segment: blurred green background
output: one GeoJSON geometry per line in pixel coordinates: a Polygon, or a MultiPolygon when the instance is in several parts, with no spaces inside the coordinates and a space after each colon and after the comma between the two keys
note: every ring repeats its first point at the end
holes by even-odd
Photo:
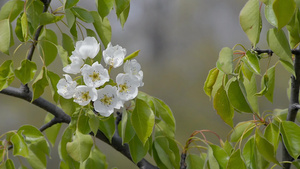
{"type": "MultiPolygon", "coordinates": [[[[118,44],[126,48],[128,54],[140,49],[141,51],[137,59],[140,63],[144,72],[144,86],[140,90],[161,99],[171,107],[176,120],[176,139],[183,145],[194,130],[208,129],[218,133],[224,141],[231,128],[224,124],[213,108],[212,103],[203,91],[203,85],[209,70],[215,67],[219,52],[222,47],[232,47],[239,43],[250,49],[251,45],[239,24],[239,12],[247,1],[242,0],[132,0],[129,18],[123,30],[114,13],[108,15],[112,28],[112,45],[118,44]]],[[[39,128],[43,123],[46,112],[22,100],[0,94],[0,135],[6,131],[18,129],[22,124],[31,124],[39,128]]],[[[285,93],[290,75],[279,65],[276,69],[276,86],[273,105],[264,98],[259,98],[261,112],[278,108],[286,108],[289,104],[285,93]]],[[[138,168],[112,148],[98,141],[99,148],[107,155],[109,168],[116,167],[123,169],[138,168]]],[[[30,45],[26,43],[12,57],[0,53],[0,63],[7,59],[13,59],[15,69],[19,66],[21,60],[25,59],[27,50],[30,45]]],[[[49,161],[49,168],[58,168],[57,142],[51,153],[52,157],[49,161]]],[[[270,27],[263,18],[263,28],[260,42],[258,46],[263,50],[266,46],[266,31],[270,27]]],[[[62,76],[62,65],[58,56],[56,61],[49,66],[50,69],[62,76]]],[[[94,0],[81,0],[78,5],[91,10],[95,10],[94,0]]],[[[237,114],[234,119],[235,124],[241,120],[253,119],[251,114],[237,114]]],[[[52,0],[51,7],[54,11],[61,3],[56,0],[52,0]]],[[[50,88],[46,88],[46,93],[42,96],[51,100],[50,88]]],[[[208,139],[217,143],[216,137],[207,133],[208,139]]],[[[20,83],[16,78],[12,86],[18,87],[20,83]]],[[[46,27],[58,31],[56,25],[50,25],[46,27]]],[[[19,44],[17,38],[15,46],[11,48],[11,54],[19,44]]],[[[8,0],[0,0],[1,7],[8,0]]],[[[36,54],[33,61],[40,62],[36,54]]],[[[58,39],[61,43],[61,38],[58,32],[58,39]]],[[[67,28],[60,24],[62,30],[67,28]]]]}

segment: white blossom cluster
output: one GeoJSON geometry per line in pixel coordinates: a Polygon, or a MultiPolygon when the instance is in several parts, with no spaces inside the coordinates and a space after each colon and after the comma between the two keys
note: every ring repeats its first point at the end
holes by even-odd
{"type": "MultiPolygon", "coordinates": [[[[105,83],[110,80],[110,76],[108,70],[96,61],[91,65],[85,64],[85,60],[89,58],[93,59],[98,53],[100,49],[100,45],[94,37],[87,37],[82,41],[78,41],[76,44],[75,49],[70,57],[71,63],[63,68],[63,72],[69,73],[64,75],[64,78],[60,79],[57,85],[57,90],[58,94],[67,99],[73,98],[75,102],[82,106],[88,105],[92,100],[94,108],[100,115],[108,117],[114,112],[114,109],[119,109],[123,106],[124,102],[135,98],[138,93],[138,87],[143,86],[143,73],[140,65],[135,59],[126,61],[124,65],[124,73],[119,73],[116,77],[116,85],[112,85],[105,83]],[[81,74],[84,84],[78,85],[69,74],[77,74],[81,74]]],[[[112,46],[110,42],[107,47],[103,52],[103,59],[107,66],[114,68],[120,67],[123,63],[126,54],[126,50],[120,46],[112,46]]]]}

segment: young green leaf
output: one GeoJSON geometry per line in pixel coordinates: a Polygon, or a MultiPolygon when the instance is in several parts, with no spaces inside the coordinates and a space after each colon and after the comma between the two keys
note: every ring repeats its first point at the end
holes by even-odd
{"type": "Polygon", "coordinates": [[[24,42],[23,34],[22,30],[21,19],[22,13],[21,16],[18,17],[16,22],[15,33],[18,39],[22,42],[24,42]]]}
{"type": "Polygon", "coordinates": [[[29,33],[28,28],[29,30],[28,26],[28,22],[27,15],[26,13],[23,13],[21,18],[21,22],[22,34],[24,41],[28,41],[29,38],[28,33],[29,33]]]}
{"type": "Polygon", "coordinates": [[[105,17],[106,18],[101,19],[100,15],[95,11],[90,11],[90,12],[92,15],[94,20],[93,24],[97,33],[105,47],[106,47],[111,40],[111,28],[109,20],[105,17]]]}
{"type": "Polygon", "coordinates": [[[140,51],[141,50],[138,50],[132,53],[126,57],[124,59],[124,63],[128,60],[130,60],[136,57],[137,55],[138,57],[138,55],[140,51]]]}
{"type": "Polygon", "coordinates": [[[241,122],[237,124],[233,130],[232,134],[231,135],[231,142],[236,142],[246,138],[251,134],[255,126],[255,124],[251,122],[247,121],[248,122],[241,122]]]}
{"type": "Polygon", "coordinates": [[[278,164],[280,167],[280,163],[277,161],[274,146],[265,138],[264,137],[259,129],[257,128],[255,132],[255,141],[256,147],[261,155],[268,161],[278,164]]]}
{"type": "Polygon", "coordinates": [[[108,165],[106,161],[106,158],[104,154],[96,147],[91,151],[91,153],[88,159],[84,162],[83,167],[84,165],[86,169],[93,169],[91,168],[97,169],[95,168],[107,169],[108,165]]]}
{"type": "Polygon", "coordinates": [[[14,21],[19,14],[20,14],[24,7],[24,2],[21,0],[9,0],[11,1],[7,1],[1,8],[0,13],[0,20],[7,19],[9,19],[10,22],[14,21]]]}
{"type": "Polygon", "coordinates": [[[99,14],[101,17],[102,18],[106,17],[110,12],[112,9],[114,4],[114,0],[96,0],[97,6],[97,10],[99,14]]]}
{"type": "Polygon", "coordinates": [[[277,27],[279,30],[285,26],[285,25],[289,23],[294,14],[296,8],[296,4],[294,0],[274,0],[273,7],[274,12],[277,20],[277,27]]]}
{"type": "Polygon", "coordinates": [[[35,74],[37,69],[37,67],[35,63],[36,62],[33,62],[29,60],[26,59],[21,62],[21,66],[17,69],[15,70],[15,74],[18,79],[24,84],[26,84],[32,80],[33,80],[35,74]]]}
{"type": "Polygon", "coordinates": [[[112,138],[115,132],[115,119],[113,114],[108,117],[109,118],[101,119],[99,122],[99,130],[103,132],[106,137],[111,141],[112,138]]]}
{"type": "Polygon", "coordinates": [[[65,9],[65,13],[68,27],[71,29],[74,24],[76,20],[75,16],[71,10],[72,9],[65,9]]]}
{"type": "Polygon", "coordinates": [[[254,112],[259,112],[258,100],[256,95],[255,94],[257,91],[256,81],[256,77],[254,76],[252,76],[249,82],[248,78],[244,79],[244,84],[247,95],[247,98],[254,112]]]}
{"type": "MultiPolygon", "coordinates": [[[[273,66],[266,71],[266,75],[268,76],[268,87],[266,93],[264,94],[267,99],[271,102],[273,102],[273,96],[275,85],[275,65],[273,66]]],[[[264,82],[262,80],[262,86],[264,82]]]]}
{"type": "Polygon", "coordinates": [[[45,29],[43,33],[42,34],[39,39],[39,43],[38,48],[39,46],[39,51],[44,60],[45,66],[47,66],[51,64],[55,59],[57,55],[57,46],[56,48],[57,42],[57,38],[56,33],[49,29],[45,29]]]}
{"type": "Polygon", "coordinates": [[[57,103],[59,99],[60,96],[59,95],[57,92],[57,88],[56,86],[58,82],[60,79],[60,77],[55,73],[48,70],[47,71],[47,79],[49,84],[51,84],[50,87],[51,87],[51,91],[53,98],[53,100],[57,103]]]}
{"type": "Polygon", "coordinates": [[[253,47],[254,45],[254,48],[259,41],[260,35],[260,34],[262,26],[262,22],[260,14],[259,0],[249,0],[245,5],[241,11],[240,14],[240,24],[242,28],[247,35],[249,40],[251,41],[253,47]]]}
{"type": "Polygon", "coordinates": [[[89,11],[83,8],[79,7],[72,7],[71,10],[75,16],[79,18],[81,20],[87,23],[90,23],[94,22],[93,16],[91,15],[89,11]]]}
{"type": "Polygon", "coordinates": [[[256,53],[252,53],[251,51],[247,51],[246,53],[246,57],[243,58],[244,63],[246,64],[251,71],[259,75],[260,75],[260,65],[258,57],[256,53]]]}
{"type": "Polygon", "coordinates": [[[286,148],[290,155],[295,159],[300,155],[300,135],[297,134],[300,132],[300,127],[296,124],[294,122],[286,121],[282,121],[282,123],[280,123],[280,132],[283,138],[283,141],[286,148]]]}
{"type": "Polygon", "coordinates": [[[244,87],[242,83],[238,80],[235,78],[233,78],[229,80],[226,85],[227,91],[227,95],[230,102],[233,107],[238,110],[242,112],[250,113],[254,112],[253,111],[250,106],[247,100],[247,96],[245,90],[244,92],[244,87]]]}
{"type": "Polygon", "coordinates": [[[40,15],[40,23],[41,25],[45,25],[58,22],[59,21],[63,19],[64,17],[64,15],[57,16],[51,13],[47,12],[43,13],[40,15]]]}
{"type": "Polygon", "coordinates": [[[203,88],[207,96],[208,95],[211,99],[211,95],[213,88],[213,87],[217,79],[219,72],[220,71],[216,68],[214,68],[210,70],[205,82],[205,83],[203,88]]]}
{"type": "Polygon", "coordinates": [[[218,60],[216,64],[216,67],[220,70],[226,74],[231,74],[233,71],[233,53],[232,49],[228,48],[229,47],[225,47],[220,51],[218,60]]]}
{"type": "MultiPolygon", "coordinates": [[[[5,162],[5,167],[7,167],[3,169],[15,169],[15,167],[13,161],[11,159],[7,159],[5,162]]],[[[0,168],[2,169],[1,165],[0,168]]]]}
{"type": "Polygon", "coordinates": [[[237,150],[233,153],[231,155],[228,161],[227,168],[230,169],[247,169],[245,163],[242,158],[241,156],[240,149],[237,150]]]}
{"type": "MultiPolygon", "coordinates": [[[[46,130],[45,129],[45,133],[49,141],[52,145],[53,148],[55,144],[55,143],[61,127],[61,123],[57,123],[59,124],[56,124],[52,126],[46,130]]],[[[54,117],[52,114],[48,113],[47,114],[45,118],[44,123],[45,124],[46,124],[51,121],[54,117]]]]}
{"type": "Polygon", "coordinates": [[[135,132],[130,120],[131,118],[131,113],[127,112],[126,109],[124,109],[122,115],[122,120],[121,122],[119,131],[121,134],[120,133],[122,140],[122,144],[127,143],[135,136],[135,132]]]}
{"type": "Polygon", "coordinates": [[[47,78],[46,72],[46,68],[44,66],[39,76],[36,79],[32,86],[33,88],[33,96],[32,101],[33,101],[42,95],[44,92],[45,86],[46,88],[49,84],[47,78]]]}
{"type": "Polygon", "coordinates": [[[12,60],[7,60],[3,62],[0,67],[0,91],[5,88],[6,88],[11,84],[14,79],[15,75],[14,74],[13,68],[13,64],[12,60]]]}
{"type": "Polygon", "coordinates": [[[144,145],[152,133],[153,128],[155,119],[155,116],[152,110],[148,105],[147,103],[140,99],[136,99],[136,103],[135,108],[132,114],[131,118],[131,122],[135,130],[137,135],[142,142],[144,145]]]}
{"type": "Polygon", "coordinates": [[[11,37],[9,36],[11,36],[11,32],[9,19],[2,19],[4,20],[0,20],[0,51],[8,55],[9,55],[9,50],[11,37]]]}
{"type": "MultiPolygon", "coordinates": [[[[72,38],[66,34],[64,33],[62,33],[62,44],[63,50],[64,48],[67,52],[67,55],[70,56],[72,55],[72,51],[74,51],[75,47],[74,49],[74,44],[72,38]]],[[[64,63],[68,63],[66,59],[67,58],[62,58],[63,62],[64,63]]]]}
{"type": "Polygon", "coordinates": [[[129,141],[128,145],[129,145],[130,152],[133,162],[137,163],[138,162],[147,154],[149,147],[149,143],[147,142],[144,144],[141,142],[137,135],[136,135],[129,141]]]}
{"type": "Polygon", "coordinates": [[[217,112],[217,113],[222,119],[225,123],[232,127],[233,127],[234,107],[233,109],[233,107],[230,103],[227,96],[226,91],[225,91],[223,86],[221,86],[214,97],[213,104],[214,107],[217,112]]]}
{"type": "Polygon", "coordinates": [[[118,17],[119,19],[120,14],[125,10],[127,9],[130,4],[130,0],[115,0],[116,10],[116,14],[118,17]]]}
{"type": "Polygon", "coordinates": [[[264,137],[274,146],[275,154],[278,147],[280,139],[280,136],[279,129],[274,123],[270,123],[266,128],[264,133],[264,137]]]}
{"type": "Polygon", "coordinates": [[[128,6],[119,16],[120,22],[123,29],[124,27],[124,26],[127,20],[129,14],[130,8],[130,3],[128,6]]]}
{"type": "Polygon", "coordinates": [[[27,18],[34,30],[35,30],[39,27],[40,23],[40,16],[43,12],[43,8],[44,6],[42,2],[43,1],[33,1],[30,3],[26,3],[27,7],[27,11],[26,12],[28,17],[27,18]]]}
{"type": "Polygon", "coordinates": [[[299,23],[298,17],[299,15],[299,10],[296,10],[291,20],[286,26],[287,29],[289,33],[289,43],[291,47],[291,48],[295,48],[300,41],[299,23]]]}
{"type": "Polygon", "coordinates": [[[200,153],[202,154],[201,156],[194,154],[189,153],[186,158],[187,169],[203,168],[205,164],[206,158],[207,157],[202,157],[204,153],[200,153]]]}
{"type": "Polygon", "coordinates": [[[66,145],[66,149],[69,155],[76,161],[81,162],[85,161],[88,157],[90,153],[91,149],[93,145],[93,140],[90,135],[87,135],[83,134],[77,130],[76,129],[75,137],[74,137],[72,142],[68,142],[66,145]]]}
{"type": "Polygon", "coordinates": [[[80,0],[66,0],[65,3],[65,9],[71,8],[72,7],[76,5],[79,1],[80,0]]]}
{"type": "Polygon", "coordinates": [[[89,123],[89,117],[83,112],[81,113],[80,114],[80,115],[77,120],[77,130],[83,134],[89,134],[91,131],[90,127],[88,126],[90,125],[86,125],[89,123]]]}
{"type": "Polygon", "coordinates": [[[225,150],[218,146],[213,144],[208,145],[212,148],[213,152],[213,154],[218,163],[220,167],[220,169],[226,169],[226,168],[228,161],[229,157],[227,153],[226,154],[225,150]]]}
{"type": "Polygon", "coordinates": [[[23,137],[23,136],[18,133],[14,133],[11,137],[10,140],[13,145],[13,155],[15,156],[19,155],[18,156],[28,157],[29,153],[28,147],[23,137]]]}
{"type": "Polygon", "coordinates": [[[270,48],[280,59],[288,62],[292,64],[292,56],[288,40],[287,39],[283,30],[279,30],[275,28],[271,29],[270,29],[267,34],[267,41],[270,48]]]}
{"type": "Polygon", "coordinates": [[[265,3],[266,5],[264,10],[265,16],[265,17],[269,23],[275,27],[277,27],[277,20],[274,12],[273,7],[274,0],[264,0],[266,1],[265,3]]]}

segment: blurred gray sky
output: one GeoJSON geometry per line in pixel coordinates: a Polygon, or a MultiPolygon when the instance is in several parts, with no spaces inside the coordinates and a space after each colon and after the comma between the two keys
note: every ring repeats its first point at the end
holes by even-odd
{"type": "MultiPolygon", "coordinates": [[[[248,1],[244,0],[132,0],[130,14],[123,30],[114,13],[109,16],[112,28],[112,43],[121,45],[127,49],[128,54],[136,50],[141,50],[137,59],[141,64],[144,74],[144,78],[145,86],[140,89],[145,92],[161,99],[167,103],[173,111],[177,122],[177,131],[176,138],[184,145],[185,141],[194,130],[209,129],[217,132],[224,139],[226,139],[226,133],[231,129],[223,123],[213,109],[212,103],[203,91],[203,87],[205,79],[209,70],[214,67],[221,48],[226,46],[231,48],[236,44],[241,43],[247,48],[251,48],[250,43],[239,25],[239,13],[243,6],[248,1]]],[[[29,123],[38,127],[42,125],[43,119],[46,113],[41,110],[18,99],[0,95],[0,133],[13,129],[17,129],[20,125],[29,123]]],[[[260,99],[262,110],[268,109],[272,110],[273,107],[284,108],[287,106],[286,94],[285,90],[289,76],[280,66],[276,71],[280,72],[276,77],[282,78],[279,84],[276,79],[277,90],[274,95],[274,105],[268,102],[264,98],[260,99]]],[[[104,153],[112,152],[107,157],[109,164],[109,168],[115,166],[119,168],[132,168],[132,164],[126,160],[123,162],[115,162],[116,157],[123,159],[124,158],[110,148],[100,144],[104,153]]],[[[96,10],[94,4],[94,0],[80,0],[79,5],[91,10],[96,10]]],[[[265,34],[266,30],[264,27],[259,45],[262,49],[266,45],[265,34]]],[[[59,1],[53,0],[51,5],[54,10],[58,5],[59,1]]],[[[252,118],[248,115],[238,115],[239,119],[252,118]]],[[[10,57],[0,54],[0,62],[10,57]]],[[[57,70],[57,65],[53,65],[49,67],[57,70]]],[[[6,0],[0,0],[1,7],[6,0]]],[[[17,86],[19,81],[15,79],[17,86]]],[[[20,56],[19,60],[25,57],[20,56]]],[[[52,153],[56,153],[55,149],[52,153]]],[[[56,63],[60,64],[58,60],[56,63]]]]}

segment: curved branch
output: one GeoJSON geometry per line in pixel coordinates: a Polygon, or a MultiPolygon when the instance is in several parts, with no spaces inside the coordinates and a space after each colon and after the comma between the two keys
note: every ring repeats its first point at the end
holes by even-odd
{"type": "MultiPolygon", "coordinates": [[[[32,91],[26,92],[25,93],[23,87],[19,88],[9,87],[0,91],[0,93],[4,94],[18,98],[25,100],[43,109],[55,116],[55,118],[53,119],[48,123],[44,125],[40,128],[41,132],[55,124],[60,123],[70,123],[71,119],[71,117],[65,113],[62,109],[41,97],[38,98],[32,102],[31,102],[32,98],[32,91]]],[[[126,144],[122,145],[122,139],[119,135],[117,129],[113,137],[111,143],[109,140],[99,129],[96,135],[96,136],[96,137],[109,145],[118,151],[130,160],[132,161],[131,154],[130,156],[129,146],[126,144]]],[[[139,168],[144,169],[157,169],[157,167],[153,165],[143,158],[141,161],[136,164],[139,168]]],[[[119,119],[115,122],[118,123],[119,119]]]]}

